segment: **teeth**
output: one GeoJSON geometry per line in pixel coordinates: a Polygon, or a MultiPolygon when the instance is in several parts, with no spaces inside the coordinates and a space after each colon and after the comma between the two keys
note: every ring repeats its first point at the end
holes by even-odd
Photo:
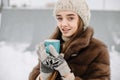
{"type": "Polygon", "coordinates": [[[70,29],[63,29],[63,31],[68,31],[70,29]]]}
{"type": "Polygon", "coordinates": [[[69,30],[65,30],[63,31],[67,31],[69,30]]]}
{"type": "Polygon", "coordinates": [[[67,31],[69,30],[65,30],[63,31],[67,31]]]}
{"type": "Polygon", "coordinates": [[[65,33],[69,32],[69,30],[63,30],[64,34],[65,33]]]}

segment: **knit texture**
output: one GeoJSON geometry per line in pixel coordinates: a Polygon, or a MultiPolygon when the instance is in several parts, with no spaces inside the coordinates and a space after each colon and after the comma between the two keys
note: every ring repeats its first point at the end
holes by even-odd
{"type": "Polygon", "coordinates": [[[55,3],[54,13],[54,17],[59,11],[68,10],[72,11],[78,14],[81,18],[83,20],[84,26],[88,26],[89,25],[90,17],[90,10],[85,0],[58,0],[56,4],[55,3]]]}

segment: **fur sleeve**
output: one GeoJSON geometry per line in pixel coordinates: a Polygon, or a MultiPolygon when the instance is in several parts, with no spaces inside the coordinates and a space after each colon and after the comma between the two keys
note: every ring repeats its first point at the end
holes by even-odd
{"type": "Polygon", "coordinates": [[[87,80],[91,79],[90,80],[92,79],[103,80],[110,80],[110,65],[109,54],[107,50],[107,48],[103,47],[102,47],[98,55],[95,60],[91,63],[88,69],[88,72],[85,74],[88,75],[87,80]]]}

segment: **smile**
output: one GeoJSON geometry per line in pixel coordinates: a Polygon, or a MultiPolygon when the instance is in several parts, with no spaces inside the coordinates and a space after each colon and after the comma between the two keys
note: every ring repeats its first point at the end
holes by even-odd
{"type": "Polygon", "coordinates": [[[69,29],[62,29],[63,34],[64,33],[67,33],[71,30],[69,29]]]}

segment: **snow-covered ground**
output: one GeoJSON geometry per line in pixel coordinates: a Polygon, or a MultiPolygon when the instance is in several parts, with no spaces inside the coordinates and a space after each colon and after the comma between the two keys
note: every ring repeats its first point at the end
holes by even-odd
{"type": "Polygon", "coordinates": [[[4,42],[0,42],[0,80],[28,80],[28,76],[33,67],[37,64],[37,57],[35,52],[33,52],[25,51],[25,49],[30,45],[26,43],[22,44],[18,44],[16,43],[12,44],[4,42]]]}
{"type": "MultiPolygon", "coordinates": [[[[25,49],[30,45],[27,43],[21,43],[23,44],[14,43],[10,44],[12,43],[7,43],[3,41],[4,42],[0,42],[0,80],[28,80],[28,76],[33,67],[37,64],[37,57],[36,52],[25,51],[25,49]]],[[[120,53],[118,53],[118,52],[114,50],[114,46],[113,46],[111,51],[110,52],[111,69],[111,77],[112,79],[110,80],[120,80],[120,75],[119,77],[120,71],[119,69],[120,65],[120,53]]]]}

